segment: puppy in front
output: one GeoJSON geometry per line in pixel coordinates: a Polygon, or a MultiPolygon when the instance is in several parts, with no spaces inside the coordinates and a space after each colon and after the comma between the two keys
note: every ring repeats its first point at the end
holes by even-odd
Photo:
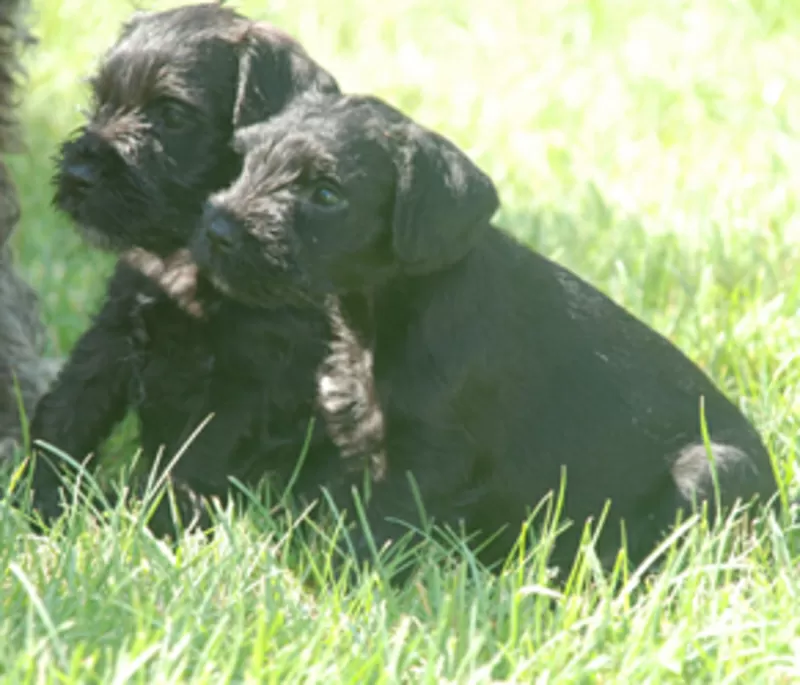
{"type": "Polygon", "coordinates": [[[610,514],[599,542],[600,557],[612,561],[621,543],[619,520],[625,521],[629,560],[640,561],[675,520],[677,513],[714,499],[714,481],[719,482],[721,505],[772,497],[777,488],[768,454],[755,430],[709,378],[673,345],[571,272],[525,247],[490,223],[499,203],[494,183],[452,143],[373,97],[345,96],[300,98],[276,118],[241,131],[235,141],[245,158],[243,172],[231,187],[211,197],[192,249],[198,264],[218,289],[250,306],[329,298],[339,302],[345,323],[363,341],[370,356],[375,402],[382,416],[385,448],[380,460],[363,459],[371,478],[367,518],[377,546],[405,534],[403,523],[419,525],[418,508],[407,477],[412,474],[428,515],[436,522],[494,538],[481,552],[485,562],[502,560],[518,538],[521,522],[549,492],[558,491],[563,467],[567,473],[563,516],[575,524],[559,537],[551,560],[558,565],[571,563],[585,520],[599,516],[610,499],[610,514]],[[711,438],[713,462],[709,460],[701,438],[701,400],[711,438]]]}
{"type": "MultiPolygon", "coordinates": [[[[120,255],[103,304],[89,329],[80,337],[55,385],[39,402],[31,428],[32,439],[50,443],[79,461],[94,453],[86,468],[94,468],[101,444],[131,407],[137,411],[145,466],[151,464],[161,449],[169,461],[210,413],[218,413],[176,466],[177,473],[216,487],[227,480],[227,455],[253,441],[265,445],[258,418],[264,394],[274,385],[293,384],[279,365],[286,356],[316,354],[324,319],[307,320],[286,309],[265,318],[260,310],[253,317],[237,302],[227,302],[208,283],[196,278],[196,270],[185,250],[209,193],[228,185],[240,172],[241,160],[229,144],[235,129],[275,115],[301,91],[338,92],[336,81],[296,41],[274,27],[248,19],[213,2],[136,15],[126,24],[91,80],[93,103],[88,121],[62,146],[55,182],[55,205],[69,216],[90,243],[120,255]],[[271,346],[275,364],[263,370],[259,349],[271,346]],[[239,354],[232,351],[244,337],[255,345],[239,354]],[[259,397],[240,391],[244,385],[259,397]]],[[[34,507],[47,523],[61,512],[59,461],[41,451],[33,473],[34,507]]],[[[291,407],[284,412],[286,424],[302,413],[306,424],[312,412],[291,407]]],[[[274,432],[269,439],[282,445],[274,432]]]]}

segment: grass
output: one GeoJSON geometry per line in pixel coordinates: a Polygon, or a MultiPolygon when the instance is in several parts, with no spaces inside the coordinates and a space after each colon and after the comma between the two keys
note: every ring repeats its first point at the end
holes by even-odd
{"type": "MultiPolygon", "coordinates": [[[[800,424],[800,69],[800,4],[786,0],[591,0],[586,2],[510,0],[274,1],[235,3],[253,16],[273,20],[298,37],[349,91],[374,91],[459,143],[497,180],[505,204],[498,222],[582,275],[671,339],[706,369],[758,426],[775,457],[787,489],[796,489],[800,424]]],[[[187,535],[174,550],[143,532],[138,513],[117,509],[109,522],[100,526],[83,505],[48,538],[30,535],[17,512],[0,503],[0,676],[6,682],[565,682],[796,682],[800,676],[800,540],[790,522],[769,520],[751,535],[734,539],[731,524],[711,533],[693,526],[685,542],[667,549],[663,568],[612,582],[597,571],[590,551],[566,588],[553,587],[542,569],[541,550],[496,578],[472,567],[468,556],[444,571],[432,547],[417,579],[404,590],[389,590],[376,575],[349,589],[319,578],[326,550],[290,546],[291,528],[257,508],[242,518],[223,511],[211,542],[187,535]]],[[[117,0],[37,0],[33,20],[41,45],[27,55],[30,80],[24,110],[28,151],[10,160],[23,199],[24,223],[13,240],[23,272],[40,291],[53,354],[66,354],[89,320],[110,264],[107,257],[87,249],[49,205],[50,158],[58,142],[79,122],[86,76],[133,6],[117,0]]]]}

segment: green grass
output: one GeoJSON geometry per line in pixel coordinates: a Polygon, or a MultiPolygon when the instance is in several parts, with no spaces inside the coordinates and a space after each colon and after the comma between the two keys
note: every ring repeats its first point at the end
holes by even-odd
{"type": "MultiPolygon", "coordinates": [[[[504,202],[500,224],[582,275],[678,344],[708,371],[762,431],[789,489],[796,489],[800,406],[800,4],[789,0],[547,0],[336,0],[253,0],[237,4],[251,15],[275,21],[293,34],[352,91],[373,91],[459,143],[496,179],[504,202]]],[[[136,512],[116,511],[109,524],[99,525],[82,507],[50,537],[31,536],[17,513],[0,503],[0,677],[5,682],[473,682],[796,682],[800,677],[800,540],[787,521],[770,521],[749,537],[731,539],[731,525],[709,535],[697,527],[656,574],[635,576],[614,591],[587,555],[585,569],[565,589],[552,586],[540,566],[541,552],[497,578],[471,570],[469,558],[445,572],[432,548],[417,580],[402,591],[389,590],[375,576],[350,589],[317,578],[325,549],[298,551],[286,526],[257,508],[242,518],[223,512],[213,541],[187,536],[174,551],[143,532],[136,512]]],[[[90,320],[110,259],[84,247],[63,218],[49,209],[51,156],[59,140],[79,122],[86,76],[134,4],[115,0],[37,0],[34,19],[41,44],[26,58],[31,78],[24,109],[28,152],[10,160],[23,200],[24,222],[14,239],[22,270],[41,293],[53,354],[65,354],[90,320]]]]}

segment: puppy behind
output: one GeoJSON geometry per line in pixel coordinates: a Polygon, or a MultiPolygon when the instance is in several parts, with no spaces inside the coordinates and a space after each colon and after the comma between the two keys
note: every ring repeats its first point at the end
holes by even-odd
{"type": "Polygon", "coordinates": [[[564,516],[577,524],[559,538],[552,561],[561,565],[572,560],[585,519],[599,516],[607,499],[611,501],[610,519],[600,540],[600,555],[612,560],[619,546],[619,519],[626,520],[629,558],[639,562],[674,521],[677,512],[712,499],[712,473],[701,440],[700,401],[704,401],[723,504],[772,496],[777,489],[768,455],[755,430],[704,374],[673,345],[571,272],[530,250],[490,224],[499,202],[493,183],[453,144],[373,97],[303,98],[276,118],[240,132],[236,141],[245,158],[243,173],[231,187],[212,197],[192,252],[218,289],[252,306],[336,296],[352,330],[369,332],[376,401],[385,426],[385,462],[372,471],[372,497],[365,511],[378,547],[404,531],[393,519],[418,524],[417,509],[406,476],[412,473],[428,513],[437,521],[486,535],[504,531],[484,553],[486,562],[502,560],[518,536],[520,523],[547,493],[558,490],[562,466],[568,475],[564,516]]]}
{"type": "MultiPolygon", "coordinates": [[[[16,271],[8,240],[19,222],[20,212],[18,195],[5,163],[0,159],[0,460],[9,457],[19,445],[23,420],[19,413],[19,398],[28,419],[32,415],[35,403],[53,377],[55,364],[40,358],[46,333],[39,315],[37,295],[16,271]]],[[[29,42],[30,38],[19,20],[19,13],[24,3],[7,0],[0,4],[0,156],[16,151],[19,145],[16,114],[17,98],[18,52],[23,42],[29,42]]]]}
{"type": "MultiPolygon", "coordinates": [[[[74,138],[64,143],[56,180],[55,202],[92,243],[124,255],[109,283],[106,300],[88,331],[79,340],[52,390],[40,402],[32,426],[32,438],[47,441],[80,460],[98,448],[131,406],[138,412],[145,462],[152,461],[162,446],[168,461],[211,411],[218,414],[177,467],[189,478],[216,483],[225,476],[226,455],[249,440],[261,405],[245,403],[251,397],[239,385],[258,381],[250,372],[225,362],[236,355],[219,355],[244,323],[206,283],[197,283],[181,249],[188,243],[208,194],[230,183],[239,172],[241,161],[229,145],[235,128],[272,116],[303,91],[338,92],[336,81],[293,39],[271,26],[250,20],[218,4],[207,3],[136,15],[124,28],[91,81],[94,101],[91,116],[74,138]],[[227,407],[229,422],[219,417],[227,407]]],[[[58,479],[51,468],[40,464],[33,473],[34,504],[46,520],[59,513],[58,479]]],[[[267,338],[290,326],[293,312],[275,316],[260,329],[267,338]]]]}
{"type": "Polygon", "coordinates": [[[91,118],[75,137],[62,145],[54,202],[71,217],[88,240],[115,252],[138,246],[164,257],[185,245],[198,215],[198,208],[211,191],[227,185],[238,172],[240,161],[228,145],[235,128],[265,119],[281,110],[297,93],[310,89],[338,91],[335,81],[309,57],[298,43],[275,27],[249,20],[215,3],[184,6],[161,12],[136,14],[126,25],[91,80],[93,103],[91,118]]]}

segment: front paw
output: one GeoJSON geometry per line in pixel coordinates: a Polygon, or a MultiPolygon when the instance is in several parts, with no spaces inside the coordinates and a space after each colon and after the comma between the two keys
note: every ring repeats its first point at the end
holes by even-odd
{"type": "Polygon", "coordinates": [[[36,534],[44,534],[52,525],[55,521],[61,517],[64,511],[64,507],[60,489],[56,486],[50,487],[46,486],[37,488],[34,491],[32,501],[32,512],[31,527],[36,534]]]}
{"type": "Polygon", "coordinates": [[[340,547],[344,553],[339,568],[343,569],[348,558],[351,562],[349,569],[350,582],[358,583],[362,570],[377,570],[392,586],[401,586],[407,581],[414,567],[414,554],[412,548],[416,538],[398,526],[380,526],[369,531],[364,531],[359,524],[349,531],[346,539],[340,541],[340,547]]]}
{"type": "Polygon", "coordinates": [[[169,492],[164,492],[147,522],[147,527],[154,536],[158,538],[176,540],[181,532],[192,532],[200,530],[207,534],[214,525],[209,510],[209,504],[206,499],[189,486],[183,483],[172,481],[172,498],[169,492]]]}

